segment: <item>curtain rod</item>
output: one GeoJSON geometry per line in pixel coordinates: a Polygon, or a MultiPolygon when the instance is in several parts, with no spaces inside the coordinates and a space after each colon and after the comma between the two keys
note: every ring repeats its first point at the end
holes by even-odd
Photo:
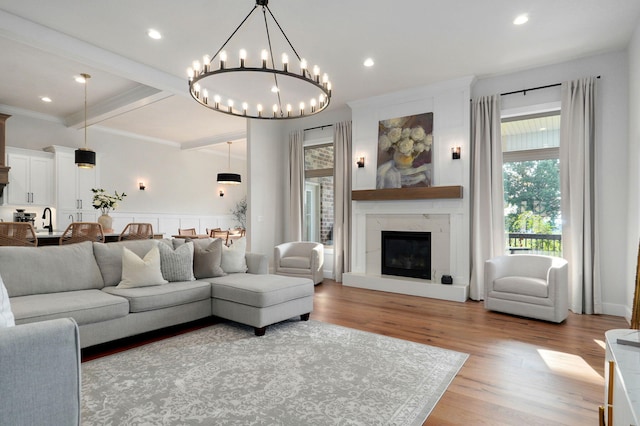
{"type": "Polygon", "coordinates": [[[323,125],[309,128],[303,129],[303,131],[307,131],[319,129],[323,130],[326,127],[333,127],[333,124],[329,124],[327,125],[323,125]]]}
{"type": "MultiPolygon", "coordinates": [[[[500,96],[512,95],[511,94],[523,93],[523,95],[526,95],[526,92],[531,91],[559,86],[563,83],[554,83],[556,84],[544,85],[546,86],[541,86],[525,89],[508,92],[502,93],[501,92],[500,96]]],[[[599,75],[595,77],[600,80],[601,76],[599,75]]]]}

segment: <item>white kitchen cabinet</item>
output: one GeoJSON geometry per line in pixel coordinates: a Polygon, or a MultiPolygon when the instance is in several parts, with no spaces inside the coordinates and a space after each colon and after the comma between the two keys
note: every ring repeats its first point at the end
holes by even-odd
{"type": "Polygon", "coordinates": [[[92,169],[80,168],[75,164],[75,149],[66,147],[52,146],[45,149],[55,154],[55,186],[57,214],[57,229],[65,229],[71,221],[69,215],[74,216],[74,221],[95,221],[97,216],[92,204],[93,196],[91,189],[99,187],[99,163],[92,169]]]}
{"type": "Polygon", "coordinates": [[[53,186],[54,182],[53,167],[53,156],[45,152],[33,151],[15,148],[7,147],[7,165],[11,168],[9,171],[9,184],[6,189],[7,193],[7,204],[12,205],[29,205],[48,206],[52,204],[53,200],[53,186]]]}
{"type": "Polygon", "coordinates": [[[98,215],[98,210],[63,210],[58,209],[57,218],[57,229],[61,231],[65,230],[71,222],[96,222],[98,215]]]}

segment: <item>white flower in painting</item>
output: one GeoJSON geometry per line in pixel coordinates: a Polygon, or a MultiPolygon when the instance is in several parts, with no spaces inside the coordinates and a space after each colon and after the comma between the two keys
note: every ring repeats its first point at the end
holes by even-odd
{"type": "Polygon", "coordinates": [[[432,134],[428,134],[425,139],[425,144],[427,149],[430,150],[432,146],[433,142],[433,136],[432,134]]]}
{"type": "Polygon", "coordinates": [[[402,129],[402,137],[403,139],[410,138],[411,134],[411,129],[409,128],[406,128],[402,129]]]}
{"type": "Polygon", "coordinates": [[[387,135],[381,135],[379,139],[379,149],[383,151],[387,151],[392,145],[391,141],[387,135]]]}
{"type": "Polygon", "coordinates": [[[411,129],[411,136],[410,134],[411,139],[417,142],[421,141],[425,138],[426,134],[423,128],[419,126],[418,127],[411,129]]]}
{"type": "Polygon", "coordinates": [[[424,143],[423,142],[419,142],[414,145],[414,149],[418,154],[424,152],[426,149],[426,147],[424,143]]]}
{"type": "Polygon", "coordinates": [[[414,142],[409,138],[405,138],[401,140],[397,143],[397,148],[399,152],[405,155],[411,155],[413,148],[414,142]]]}
{"type": "Polygon", "coordinates": [[[395,143],[399,141],[402,135],[402,129],[398,127],[395,127],[390,130],[387,135],[390,141],[395,144],[395,143]]]}

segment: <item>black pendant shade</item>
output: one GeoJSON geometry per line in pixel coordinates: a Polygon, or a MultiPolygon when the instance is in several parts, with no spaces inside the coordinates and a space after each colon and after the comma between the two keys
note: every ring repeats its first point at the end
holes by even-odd
{"type": "Polygon", "coordinates": [[[75,162],[78,167],[85,168],[93,168],[96,164],[96,153],[90,149],[84,148],[80,148],[75,151],[75,162]]]}
{"type": "Polygon", "coordinates": [[[78,167],[83,168],[93,168],[96,164],[96,153],[87,147],[87,92],[88,80],[91,76],[85,73],[79,75],[83,78],[77,81],[84,83],[84,147],[75,150],[75,162],[78,167]]]}
{"type": "Polygon", "coordinates": [[[240,174],[232,173],[218,173],[217,176],[217,182],[220,184],[240,184],[241,182],[241,176],[240,174]]]}

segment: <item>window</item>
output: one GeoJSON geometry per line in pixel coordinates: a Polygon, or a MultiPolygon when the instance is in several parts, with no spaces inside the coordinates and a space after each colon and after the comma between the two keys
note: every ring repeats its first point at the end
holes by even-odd
{"type": "Polygon", "coordinates": [[[309,241],[316,241],[328,246],[333,245],[334,201],[333,169],[334,165],[334,151],[332,142],[318,145],[308,146],[304,148],[305,176],[303,239],[309,241]]]}
{"type": "Polygon", "coordinates": [[[557,256],[561,256],[561,232],[559,156],[560,111],[554,111],[548,113],[507,118],[502,120],[503,172],[505,207],[505,228],[509,234],[508,245],[512,253],[523,251],[557,256]]]}

